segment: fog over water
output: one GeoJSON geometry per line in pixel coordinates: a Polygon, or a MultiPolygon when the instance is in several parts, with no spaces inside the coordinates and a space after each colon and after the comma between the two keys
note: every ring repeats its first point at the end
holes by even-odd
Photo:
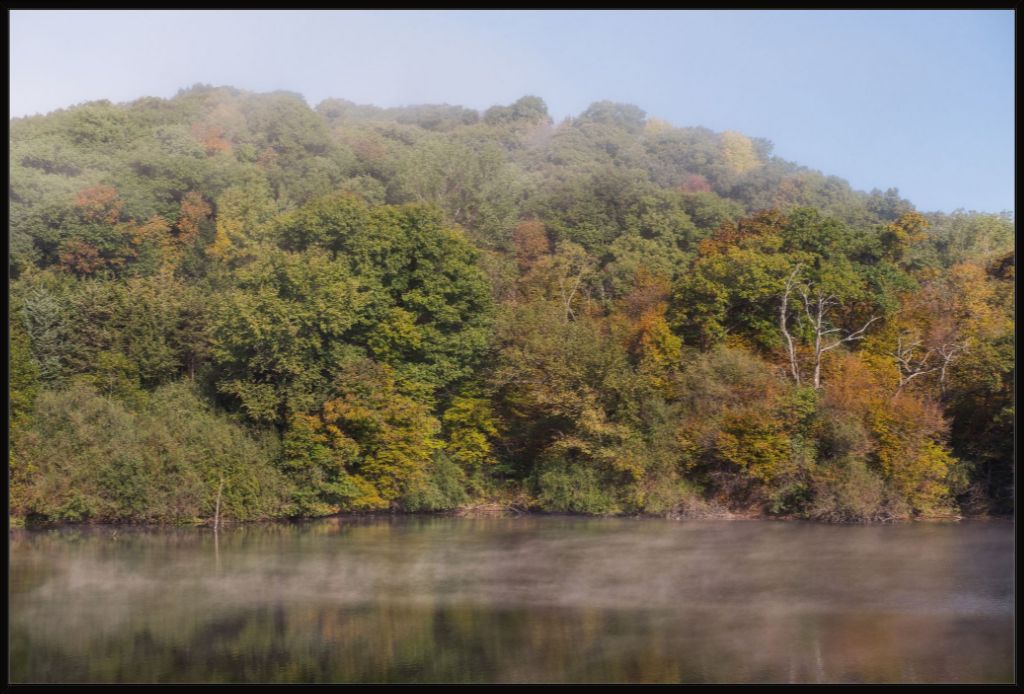
{"type": "Polygon", "coordinates": [[[805,681],[1012,681],[1013,527],[1005,522],[845,526],[792,522],[672,521],[551,517],[474,519],[422,518],[345,519],[228,527],[215,536],[209,529],[74,528],[13,532],[11,545],[12,680],[27,681],[677,681],[688,682],[805,681]]]}

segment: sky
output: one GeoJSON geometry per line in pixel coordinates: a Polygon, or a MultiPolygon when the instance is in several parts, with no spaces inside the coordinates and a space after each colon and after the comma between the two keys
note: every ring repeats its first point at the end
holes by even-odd
{"type": "Polygon", "coordinates": [[[43,113],[90,100],[130,101],[143,96],[169,97],[192,84],[228,85],[254,91],[286,90],[301,93],[312,107],[331,96],[385,107],[422,103],[451,103],[482,110],[530,94],[542,97],[556,121],[581,113],[592,102],[606,99],[634,104],[673,125],[736,131],[773,141],[775,155],[844,179],[860,190],[896,188],[922,211],[951,211],[959,208],[988,212],[1014,211],[1014,32],[1012,11],[667,11],[67,11],[10,10],[10,117],[43,113]]]}

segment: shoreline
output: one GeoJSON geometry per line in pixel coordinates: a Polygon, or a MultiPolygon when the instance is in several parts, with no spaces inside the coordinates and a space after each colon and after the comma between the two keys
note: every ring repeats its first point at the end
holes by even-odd
{"type": "MultiPolygon", "coordinates": [[[[724,511],[695,514],[628,514],[606,515],[514,509],[481,509],[474,506],[443,511],[429,512],[342,512],[324,516],[286,517],[239,521],[220,519],[220,527],[231,526],[238,527],[274,523],[301,523],[332,519],[356,519],[437,518],[447,517],[471,520],[485,518],[553,517],[585,519],[611,519],[660,520],[674,522],[700,521],[771,522],[801,522],[825,525],[892,525],[925,522],[930,523],[972,521],[1002,522],[1015,520],[1015,514],[950,515],[851,521],[834,521],[800,517],[724,511]]],[[[184,528],[208,528],[216,530],[212,518],[193,522],[74,521],[29,521],[23,518],[9,516],[8,530],[33,530],[84,527],[146,528],[155,529],[184,528]]]]}

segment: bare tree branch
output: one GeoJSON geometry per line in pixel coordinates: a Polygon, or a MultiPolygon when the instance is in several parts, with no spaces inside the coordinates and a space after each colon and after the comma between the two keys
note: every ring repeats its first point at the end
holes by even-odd
{"type": "Polygon", "coordinates": [[[925,349],[923,355],[916,357],[917,352],[924,347],[921,340],[916,340],[904,345],[904,334],[897,335],[895,351],[889,353],[896,361],[899,374],[899,384],[894,397],[915,378],[939,372],[939,389],[943,392],[948,369],[958,354],[962,353],[966,348],[965,342],[945,342],[938,347],[925,349]],[[938,359],[936,364],[932,359],[938,359]]]}
{"type": "MultiPolygon", "coordinates": [[[[859,329],[849,333],[838,339],[827,340],[828,336],[843,333],[842,327],[830,325],[828,318],[833,309],[841,305],[835,294],[824,295],[818,290],[812,295],[812,288],[808,283],[799,287],[805,315],[814,334],[813,353],[814,357],[813,382],[815,389],[821,389],[821,363],[823,354],[843,344],[864,339],[867,329],[882,316],[873,316],[859,329]]],[[[797,373],[795,350],[785,322],[789,296],[798,271],[794,270],[787,282],[784,294],[783,306],[780,312],[780,325],[786,338],[789,349],[792,372],[797,373]]]]}

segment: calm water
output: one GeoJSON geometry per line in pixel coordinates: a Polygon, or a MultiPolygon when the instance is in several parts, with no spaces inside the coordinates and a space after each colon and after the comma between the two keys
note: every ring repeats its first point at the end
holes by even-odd
{"type": "Polygon", "coordinates": [[[851,527],[789,522],[672,521],[549,517],[477,519],[424,518],[340,519],[224,528],[217,537],[207,528],[156,530],[97,528],[11,532],[11,677],[13,682],[310,682],[622,681],[641,682],[1007,682],[1013,680],[1013,527],[1008,521],[851,527]]]}

